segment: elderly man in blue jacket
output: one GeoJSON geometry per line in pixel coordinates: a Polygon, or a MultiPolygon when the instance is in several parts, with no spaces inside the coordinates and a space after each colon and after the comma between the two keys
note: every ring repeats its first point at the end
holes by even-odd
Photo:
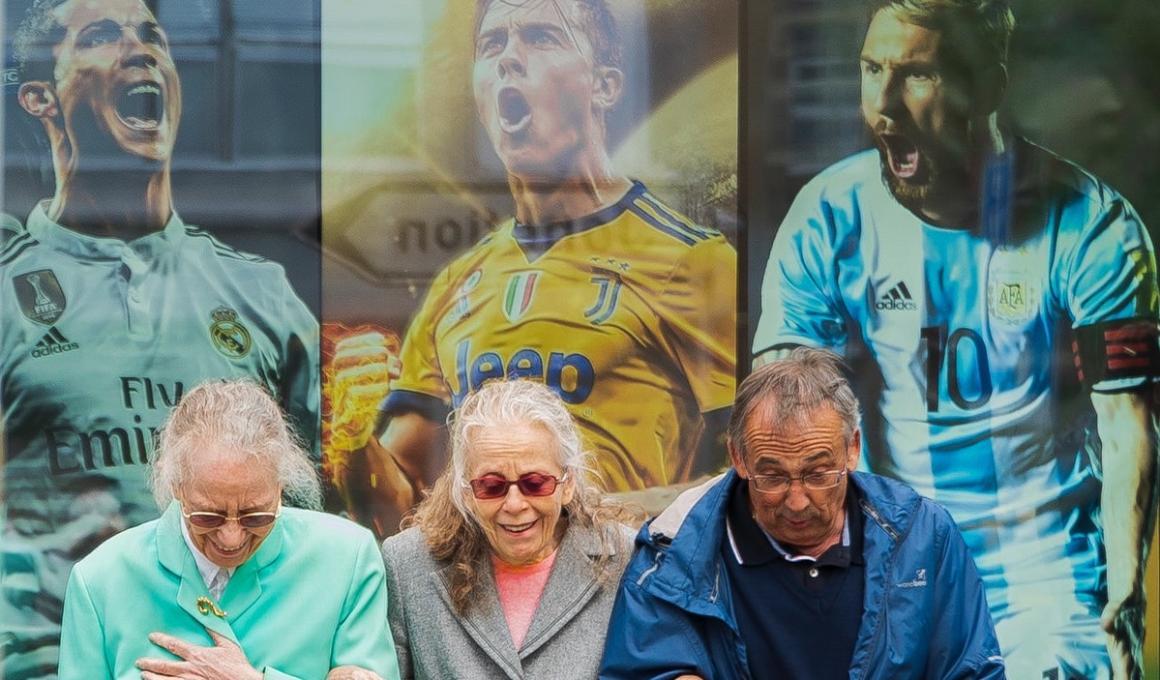
{"type": "Polygon", "coordinates": [[[855,472],[860,452],[859,407],[836,356],[826,351],[802,348],[753,372],[739,387],[729,429],[730,471],[684,494],[639,533],[637,551],[623,579],[611,619],[600,677],[641,679],[874,678],[1002,678],[1006,675],[981,582],[960,533],[945,510],[902,484],[874,475],[855,472]]]}

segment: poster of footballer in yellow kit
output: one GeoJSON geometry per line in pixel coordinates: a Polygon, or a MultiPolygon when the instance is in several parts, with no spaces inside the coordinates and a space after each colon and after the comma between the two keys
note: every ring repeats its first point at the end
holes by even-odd
{"type": "Polygon", "coordinates": [[[726,465],[720,441],[735,388],[738,3],[703,0],[342,0],[323,5],[322,131],[323,171],[324,466],[347,512],[387,536],[445,464],[445,421],[450,410],[485,381],[506,376],[543,381],[563,398],[577,419],[605,487],[659,506],[672,490],[726,465]]]}

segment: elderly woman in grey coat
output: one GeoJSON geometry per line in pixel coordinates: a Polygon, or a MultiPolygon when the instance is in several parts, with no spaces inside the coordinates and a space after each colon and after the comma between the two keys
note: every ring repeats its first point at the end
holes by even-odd
{"type": "Polygon", "coordinates": [[[451,463],[409,522],[412,526],[382,544],[390,591],[389,618],[403,678],[512,678],[596,678],[618,580],[631,554],[632,531],[623,523],[637,519],[621,505],[603,497],[592,481],[575,423],[561,400],[542,384],[529,381],[491,382],[464,401],[451,420],[451,463]]]}

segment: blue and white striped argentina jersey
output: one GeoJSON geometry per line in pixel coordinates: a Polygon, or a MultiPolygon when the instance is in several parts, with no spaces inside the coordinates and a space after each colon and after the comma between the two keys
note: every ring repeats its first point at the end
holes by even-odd
{"type": "MultiPolygon", "coordinates": [[[[50,221],[40,205],[32,212],[25,231],[0,249],[0,406],[5,417],[5,604],[30,614],[26,621],[6,615],[2,628],[33,640],[40,623],[50,629],[59,623],[59,602],[70,565],[114,529],[152,519],[159,514],[146,488],[144,464],[152,452],[154,434],[182,393],[208,378],[251,376],[270,388],[292,415],[304,440],[317,451],[318,425],[318,323],[292,290],[280,265],[232,249],[174,216],[163,230],[129,242],[83,236],[50,221]]],[[[12,677],[19,659],[10,654],[5,664],[12,677]]],[[[32,652],[18,645],[14,652],[32,652]]]]}
{"type": "MultiPolygon", "coordinates": [[[[812,180],[797,196],[775,239],[763,281],[761,314],[754,342],[754,356],[783,345],[824,346],[845,354],[852,362],[864,409],[864,462],[874,471],[901,479],[948,508],[965,535],[986,584],[995,617],[1047,603],[1065,613],[1062,597],[1097,615],[1106,590],[1099,521],[1099,446],[1091,403],[1074,375],[1071,329],[1122,319],[1158,317],[1155,261],[1151,243],[1135,212],[1121,196],[1072,164],[1019,140],[1004,185],[1015,188],[984,212],[995,222],[969,231],[929,226],[894,200],[882,182],[878,152],[866,151],[836,164],[812,180]]],[[[1130,388],[1149,377],[1096,383],[1096,391],[1130,388]]]]}

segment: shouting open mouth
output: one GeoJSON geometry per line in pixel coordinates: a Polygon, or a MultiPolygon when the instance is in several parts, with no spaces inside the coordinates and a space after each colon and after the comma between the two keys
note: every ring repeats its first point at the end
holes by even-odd
{"type": "Polygon", "coordinates": [[[135,130],[146,131],[156,130],[160,127],[165,114],[165,98],[161,86],[157,83],[150,81],[145,81],[132,84],[122,90],[116,101],[116,111],[119,118],[125,125],[135,130]]]}
{"type": "Polygon", "coordinates": [[[920,172],[922,156],[917,145],[905,135],[894,133],[879,133],[878,137],[881,146],[885,151],[890,172],[896,177],[905,180],[914,178],[920,172]]]}
{"type": "Polygon", "coordinates": [[[517,89],[510,87],[504,87],[497,95],[497,109],[500,127],[505,134],[518,134],[524,131],[531,125],[532,117],[532,110],[525,96],[517,89]]]}

